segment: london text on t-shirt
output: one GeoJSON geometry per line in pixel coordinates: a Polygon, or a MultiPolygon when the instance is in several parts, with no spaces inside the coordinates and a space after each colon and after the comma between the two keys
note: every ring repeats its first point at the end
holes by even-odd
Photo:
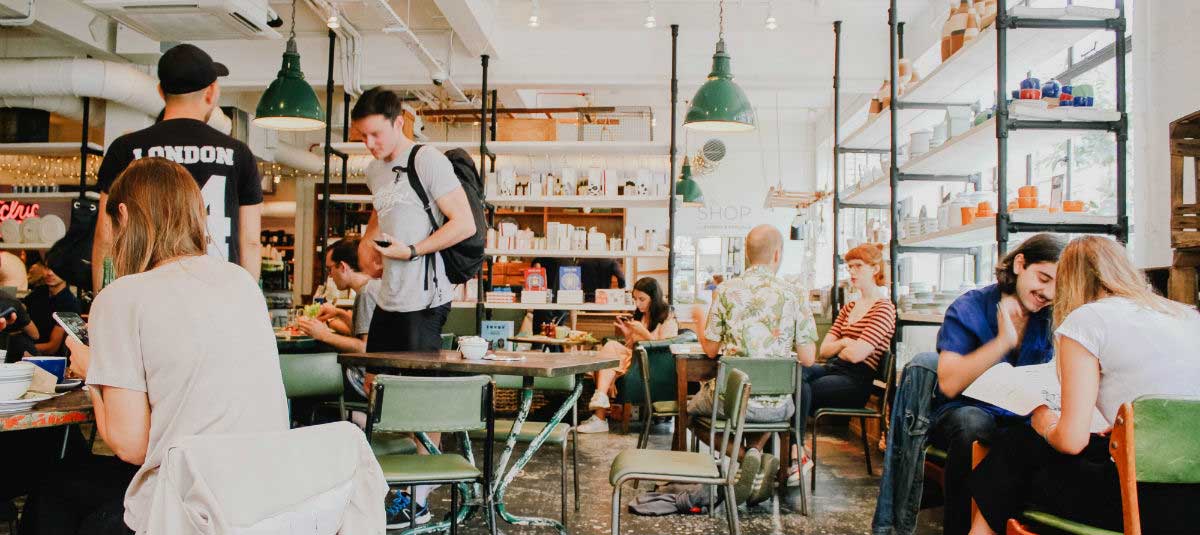
{"type": "Polygon", "coordinates": [[[108,148],[98,173],[100,191],[108,192],[113,183],[132,161],[145,157],[162,157],[181,164],[190,172],[201,189],[208,214],[209,254],[237,263],[240,258],[238,235],[240,206],[260,204],[263,200],[261,182],[254,156],[245,144],[212,128],[200,121],[192,119],[170,119],[117,138],[108,148]]]}

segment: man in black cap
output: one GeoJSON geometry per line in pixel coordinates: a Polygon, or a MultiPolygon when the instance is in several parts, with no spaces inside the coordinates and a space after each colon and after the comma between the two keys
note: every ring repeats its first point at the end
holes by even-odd
{"type": "Polygon", "coordinates": [[[112,223],[103,208],[107,201],[107,193],[116,179],[132,161],[145,157],[163,157],[183,165],[192,175],[201,189],[208,214],[209,254],[240,264],[257,280],[260,273],[261,259],[260,232],[263,195],[255,157],[245,144],[208,126],[207,122],[217,106],[220,94],[217,78],[228,74],[228,69],[199,48],[189,44],[181,44],[165,52],[158,62],[159,91],[165,102],[161,120],[152,126],[117,138],[108,148],[98,173],[101,197],[92,255],[93,288],[100,290],[104,258],[110,255],[113,234],[112,223]]]}

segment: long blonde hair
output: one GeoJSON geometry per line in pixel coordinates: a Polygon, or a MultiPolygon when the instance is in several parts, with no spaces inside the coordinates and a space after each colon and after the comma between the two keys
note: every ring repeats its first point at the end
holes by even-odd
{"type": "Polygon", "coordinates": [[[206,253],[206,211],[200,190],[190,173],[182,166],[167,159],[154,157],[138,159],[128,166],[115,181],[110,190],[105,208],[115,228],[114,253],[114,266],[117,277],[144,272],[171,258],[202,255],[206,253]],[[126,207],[127,217],[125,221],[121,221],[119,207],[122,203],[126,207]]]}
{"type": "Polygon", "coordinates": [[[1126,298],[1143,307],[1166,314],[1180,316],[1188,312],[1188,307],[1155,294],[1142,271],[1135,267],[1123,246],[1110,238],[1098,236],[1082,236],[1071,241],[1063,251],[1058,264],[1053,313],[1053,322],[1056,329],[1077,307],[1111,296],[1126,298]]]}

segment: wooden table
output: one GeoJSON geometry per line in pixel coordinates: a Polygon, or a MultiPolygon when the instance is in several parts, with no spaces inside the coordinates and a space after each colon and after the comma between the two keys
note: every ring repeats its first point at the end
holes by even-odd
{"type": "Polygon", "coordinates": [[[689,382],[701,382],[715,377],[719,360],[710,358],[700,353],[675,353],[677,380],[677,403],[678,411],[673,439],[673,449],[679,451],[688,451],[686,439],[689,420],[687,408],[689,382]]]}
{"type": "MultiPolygon", "coordinates": [[[[515,516],[505,509],[503,498],[507,488],[541,446],[549,434],[576,403],[582,391],[582,374],[618,366],[620,359],[603,357],[592,351],[563,353],[523,352],[496,352],[502,356],[515,355],[525,357],[518,361],[472,360],[464,359],[458,351],[443,350],[435,352],[397,352],[341,354],[338,361],[344,365],[448,372],[452,373],[519,376],[523,378],[519,410],[503,452],[495,469],[492,492],[496,513],[507,522],[514,525],[551,527],[564,535],[568,532],[563,523],[555,519],[515,516]],[[508,464],[515,449],[518,435],[527,418],[532,404],[534,379],[576,376],[574,388],[560,407],[510,469],[508,464]]],[[[418,527],[415,533],[425,533],[445,530],[444,522],[418,527]]],[[[469,513],[474,505],[463,505],[469,513]]]]}
{"type": "Polygon", "coordinates": [[[598,342],[573,342],[563,338],[559,338],[537,335],[522,336],[518,335],[507,338],[507,341],[515,343],[522,343],[535,344],[549,346],[570,347],[593,346],[598,344],[598,342]]]}
{"type": "Polygon", "coordinates": [[[38,403],[32,409],[23,412],[0,415],[0,432],[44,428],[73,425],[90,422],[94,419],[91,400],[87,392],[81,389],[77,389],[60,396],[38,403]]]}

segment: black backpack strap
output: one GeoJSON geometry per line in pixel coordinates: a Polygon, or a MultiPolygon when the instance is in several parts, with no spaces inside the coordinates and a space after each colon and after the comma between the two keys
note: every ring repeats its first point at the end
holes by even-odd
{"type": "MultiPolygon", "coordinates": [[[[433,230],[435,233],[440,227],[432,212],[431,203],[418,175],[415,160],[418,153],[424,146],[419,144],[414,146],[409,155],[405,171],[409,181],[410,186],[421,202],[433,230]]],[[[426,272],[424,278],[424,289],[428,291],[429,285],[430,272],[434,272],[434,284],[437,285],[435,264],[437,253],[426,254],[425,263],[426,272]]]]}

